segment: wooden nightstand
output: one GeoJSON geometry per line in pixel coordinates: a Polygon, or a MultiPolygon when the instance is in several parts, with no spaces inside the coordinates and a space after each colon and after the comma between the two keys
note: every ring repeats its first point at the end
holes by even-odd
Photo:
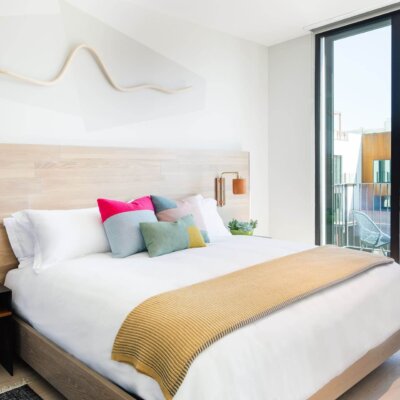
{"type": "Polygon", "coordinates": [[[11,308],[11,297],[12,295],[11,290],[0,284],[0,364],[13,376],[13,344],[14,340],[13,335],[13,324],[11,308]]]}

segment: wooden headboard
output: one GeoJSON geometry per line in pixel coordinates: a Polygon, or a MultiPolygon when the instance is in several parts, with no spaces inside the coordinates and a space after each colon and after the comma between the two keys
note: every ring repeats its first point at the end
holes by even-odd
{"type": "MultiPolygon", "coordinates": [[[[192,194],[200,193],[207,197],[215,197],[214,178],[223,171],[239,171],[243,177],[249,178],[249,153],[240,151],[174,150],[56,146],[32,145],[0,144],[0,283],[4,281],[7,271],[17,266],[17,262],[10,247],[3,223],[3,218],[9,216],[14,212],[28,208],[43,209],[79,208],[96,206],[96,198],[102,197],[126,200],[148,194],[158,194],[173,198],[183,197],[192,194]]],[[[245,219],[249,217],[249,195],[233,196],[230,185],[231,181],[227,178],[227,205],[219,210],[225,221],[233,217],[245,219]]]]}

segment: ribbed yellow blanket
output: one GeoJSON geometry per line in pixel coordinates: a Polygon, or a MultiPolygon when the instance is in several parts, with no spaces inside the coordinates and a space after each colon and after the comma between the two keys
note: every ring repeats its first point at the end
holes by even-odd
{"type": "Polygon", "coordinates": [[[123,324],[115,340],[112,355],[113,360],[129,363],[139,371],[150,376],[158,382],[166,398],[171,400],[178,390],[190,366],[198,354],[225,335],[288,305],[330,286],[341,282],[374,267],[392,262],[389,258],[368,253],[329,246],[325,246],[269,261],[210,280],[152,297],[141,304],[130,313],[123,324]]]}

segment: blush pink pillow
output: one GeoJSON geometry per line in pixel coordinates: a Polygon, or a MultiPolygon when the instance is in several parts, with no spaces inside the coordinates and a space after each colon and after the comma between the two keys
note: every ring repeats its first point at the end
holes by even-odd
{"type": "Polygon", "coordinates": [[[151,198],[153,203],[157,218],[159,221],[170,222],[174,222],[188,215],[192,215],[195,223],[203,235],[205,241],[209,242],[208,234],[201,209],[200,200],[195,196],[190,197],[182,200],[174,200],[160,196],[156,196],[152,195],[151,198]]]}

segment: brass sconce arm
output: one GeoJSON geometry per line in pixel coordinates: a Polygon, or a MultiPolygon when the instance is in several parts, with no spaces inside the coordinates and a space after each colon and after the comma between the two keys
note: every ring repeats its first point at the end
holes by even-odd
{"type": "Polygon", "coordinates": [[[239,172],[222,172],[219,177],[215,178],[215,189],[217,204],[220,208],[226,204],[225,181],[224,175],[232,174],[237,176],[232,181],[232,187],[234,195],[245,194],[246,192],[246,179],[240,178],[239,172]]]}
{"type": "Polygon", "coordinates": [[[223,174],[222,172],[220,176],[222,179],[223,175],[233,174],[236,175],[236,179],[239,179],[239,172],[223,172],[223,174]]]}

